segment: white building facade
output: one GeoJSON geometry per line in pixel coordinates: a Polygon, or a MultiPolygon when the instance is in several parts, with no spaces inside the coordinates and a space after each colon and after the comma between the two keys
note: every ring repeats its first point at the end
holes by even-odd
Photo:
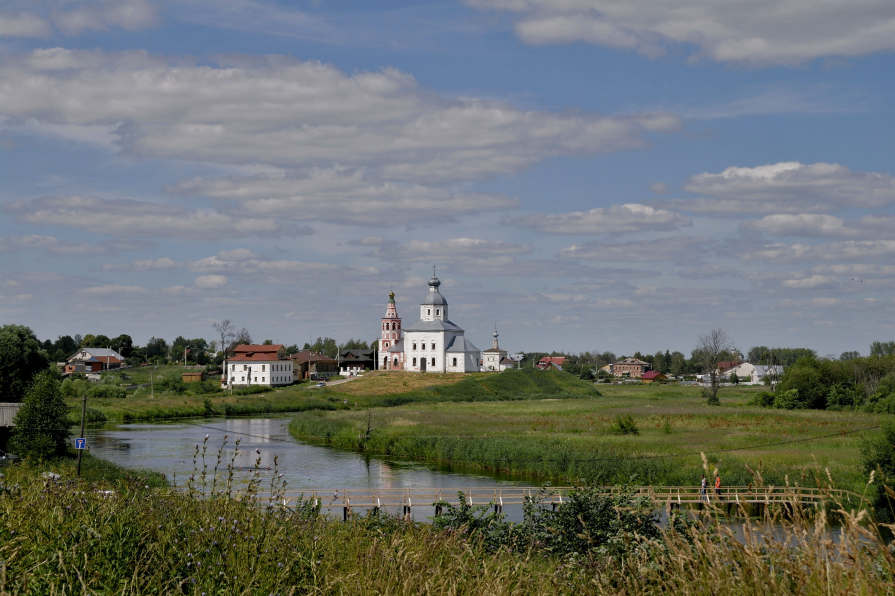
{"type": "Polygon", "coordinates": [[[420,305],[420,320],[412,326],[404,328],[403,341],[403,363],[405,371],[420,372],[476,372],[480,370],[481,362],[481,351],[463,336],[465,331],[448,319],[448,302],[439,291],[440,281],[434,275],[429,281],[429,293],[420,305]]]}
{"type": "Polygon", "coordinates": [[[234,356],[226,362],[226,375],[222,376],[222,387],[239,387],[255,385],[274,387],[291,385],[293,381],[293,361],[286,358],[284,346],[280,345],[241,345],[236,347],[234,356]]]}

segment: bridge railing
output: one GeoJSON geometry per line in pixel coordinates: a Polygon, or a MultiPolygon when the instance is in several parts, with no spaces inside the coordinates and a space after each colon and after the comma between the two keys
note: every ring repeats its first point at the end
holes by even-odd
{"type": "MultiPolygon", "coordinates": [[[[528,499],[540,497],[542,503],[555,507],[568,501],[574,487],[548,487],[543,493],[537,487],[481,487],[459,488],[394,488],[289,490],[282,495],[288,502],[299,499],[312,500],[324,509],[334,509],[402,507],[406,513],[411,507],[430,506],[446,503],[456,506],[460,504],[459,492],[469,505],[490,505],[499,510],[506,505],[521,505],[528,499]]],[[[834,501],[856,503],[864,498],[845,490],[796,487],[752,486],[723,486],[717,490],[710,486],[703,494],[699,486],[658,486],[616,487],[603,487],[603,491],[610,494],[629,493],[636,497],[648,497],[658,506],[675,506],[697,504],[765,504],[782,503],[811,505],[834,501]]]]}

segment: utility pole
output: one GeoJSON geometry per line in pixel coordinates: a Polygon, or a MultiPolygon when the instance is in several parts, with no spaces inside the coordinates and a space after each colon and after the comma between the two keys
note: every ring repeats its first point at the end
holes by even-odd
{"type": "MultiPolygon", "coordinates": [[[[85,424],[86,412],[87,394],[85,390],[84,394],[82,406],[82,413],[80,429],[80,438],[84,437],[85,424]]],[[[81,473],[81,462],[83,449],[78,449],[77,470],[77,476],[80,477],[81,473]]]]}

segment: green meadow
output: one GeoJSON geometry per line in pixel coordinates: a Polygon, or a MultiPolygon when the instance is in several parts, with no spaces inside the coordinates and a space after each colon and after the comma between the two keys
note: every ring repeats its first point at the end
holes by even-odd
{"type": "MultiPolygon", "coordinates": [[[[413,403],[405,393],[391,397],[393,402],[408,401],[392,407],[376,407],[381,398],[358,396],[359,408],[332,412],[306,412],[297,416],[289,427],[294,436],[312,442],[373,453],[461,465],[474,468],[531,475],[558,482],[617,483],[668,485],[697,485],[705,467],[701,453],[705,453],[711,473],[717,467],[726,485],[770,484],[833,485],[861,492],[866,482],[860,470],[860,440],[866,429],[880,425],[880,414],[807,410],[775,410],[748,405],[754,395],[765,388],[731,387],[720,390],[721,406],[708,406],[695,387],[632,385],[599,385],[586,397],[566,391],[555,396],[520,393],[515,401],[436,400],[433,394],[413,403]],[[619,417],[630,415],[637,426],[637,434],[620,434],[614,427],[619,417]]],[[[460,383],[442,389],[443,394],[457,398],[460,383]]]]}

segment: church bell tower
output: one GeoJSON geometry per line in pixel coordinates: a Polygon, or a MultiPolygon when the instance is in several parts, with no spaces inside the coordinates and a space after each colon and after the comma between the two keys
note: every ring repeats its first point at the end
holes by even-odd
{"type": "Polygon", "coordinates": [[[392,291],[389,295],[387,310],[382,320],[381,335],[379,346],[380,370],[403,370],[403,351],[399,352],[390,352],[389,350],[397,345],[400,341],[402,337],[401,324],[401,319],[397,312],[394,292],[392,291]]]}

